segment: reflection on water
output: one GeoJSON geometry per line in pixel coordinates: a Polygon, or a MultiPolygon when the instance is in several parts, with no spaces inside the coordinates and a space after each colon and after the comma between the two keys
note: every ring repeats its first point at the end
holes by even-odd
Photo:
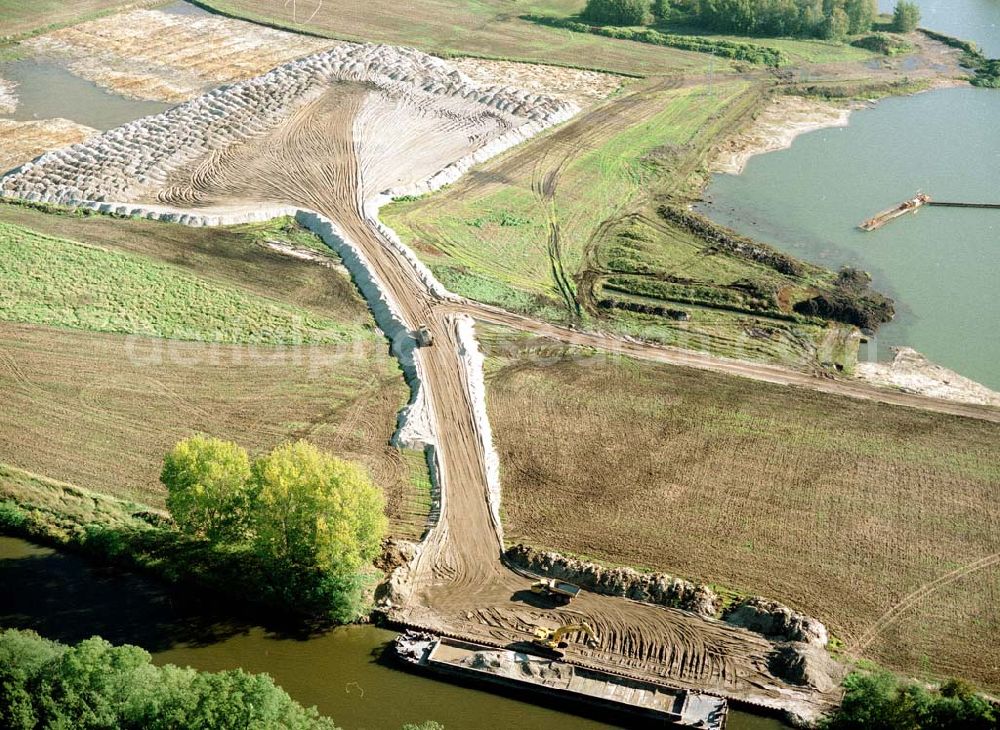
{"type": "MultiPolygon", "coordinates": [[[[484,727],[567,730],[597,730],[614,727],[594,720],[483,691],[466,688],[402,670],[383,652],[395,633],[370,626],[344,626],[317,637],[301,639],[231,618],[236,607],[166,589],[151,580],[90,564],[75,555],[63,554],[13,538],[0,537],[0,612],[0,627],[31,628],[50,638],[72,643],[97,633],[115,643],[131,643],[147,648],[158,664],[172,663],[212,672],[239,667],[251,672],[267,672],[301,704],[314,705],[346,730],[398,730],[403,723],[435,719],[449,730],[471,730],[484,727]]],[[[781,730],[778,721],[737,712],[731,714],[729,730],[781,730]]]]}
{"type": "Polygon", "coordinates": [[[137,119],[164,111],[173,105],[159,102],[131,100],[108,92],[96,85],[69,72],[64,66],[52,61],[33,59],[27,59],[0,64],[0,77],[17,83],[16,93],[18,105],[13,115],[0,115],[1,118],[25,121],[64,118],[103,131],[137,119]]]}

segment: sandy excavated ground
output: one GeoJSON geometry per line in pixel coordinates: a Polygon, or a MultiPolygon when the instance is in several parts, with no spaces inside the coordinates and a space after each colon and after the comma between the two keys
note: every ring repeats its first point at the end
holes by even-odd
{"type": "Polygon", "coordinates": [[[259,75],[287,61],[335,46],[335,41],[307,37],[227,18],[179,15],[152,10],[137,10],[62,29],[27,41],[23,44],[37,53],[67,59],[74,73],[127,97],[168,102],[183,101],[218,85],[259,75]]]}
{"type": "Polygon", "coordinates": [[[0,139],[4,140],[0,148],[0,173],[10,170],[21,164],[26,160],[31,160],[47,151],[79,143],[95,135],[100,134],[98,130],[64,119],[57,118],[41,121],[24,121],[0,120],[0,139]]]}
{"type": "Polygon", "coordinates": [[[543,93],[581,103],[603,98],[620,88],[628,79],[613,74],[554,66],[545,66],[526,63],[469,58],[461,58],[450,61],[453,65],[476,82],[490,84],[500,78],[519,88],[543,93]]]}
{"type": "MultiPolygon", "coordinates": [[[[0,180],[0,192],[34,200],[63,203],[81,200],[133,201],[158,196],[166,203],[197,203],[206,197],[199,184],[211,178],[213,169],[241,156],[246,142],[273,131],[340,82],[349,83],[356,93],[342,95],[344,104],[357,103],[357,135],[368,143],[361,145],[370,195],[391,188],[404,188],[472,154],[495,154],[498,144],[507,146],[575,113],[576,106],[557,99],[507,87],[477,85],[442,60],[412,50],[372,45],[344,44],[332,50],[280,66],[265,75],[216,90],[162,114],[129,123],[76,147],[48,153],[17,175],[0,180]],[[172,173],[194,163],[190,185],[177,187],[167,184],[172,173]]],[[[327,151],[327,139],[310,139],[314,149],[299,148],[292,157],[327,151]]],[[[286,198],[299,186],[283,189],[275,179],[276,190],[286,198]]],[[[248,191],[248,203],[260,197],[260,190],[248,191]]],[[[289,157],[288,151],[273,147],[271,152],[289,157]]],[[[456,178],[460,170],[442,173],[456,178]]]]}
{"type": "Polygon", "coordinates": [[[935,364],[912,348],[899,347],[891,363],[863,362],[856,365],[855,375],[861,380],[880,386],[898,388],[908,392],[961,402],[1000,407],[1000,394],[976,382],[942,366],[935,364]]]}
{"type": "Polygon", "coordinates": [[[711,166],[713,172],[740,174],[752,156],[790,147],[796,137],[804,133],[828,127],[847,126],[850,114],[856,104],[837,104],[809,99],[797,96],[777,96],[764,109],[747,129],[729,140],[722,146],[711,166]]]}
{"type": "Polygon", "coordinates": [[[15,92],[16,84],[10,81],[0,78],[0,114],[12,114],[16,109],[18,101],[15,92]]]}

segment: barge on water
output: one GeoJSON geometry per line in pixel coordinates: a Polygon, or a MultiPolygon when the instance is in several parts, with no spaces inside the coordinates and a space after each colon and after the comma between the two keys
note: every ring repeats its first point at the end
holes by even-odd
{"type": "Polygon", "coordinates": [[[879,228],[894,219],[911,212],[914,212],[924,205],[932,202],[929,195],[923,193],[919,193],[914,197],[905,201],[894,207],[883,211],[871,218],[861,223],[858,227],[865,231],[871,231],[879,228]]]}
{"type": "Polygon", "coordinates": [[[714,696],[583,667],[510,649],[497,648],[420,632],[408,632],[397,637],[395,644],[396,655],[403,661],[418,668],[446,676],[498,688],[525,692],[601,709],[631,725],[666,728],[697,728],[707,730],[724,730],[728,711],[726,700],[714,696]]]}

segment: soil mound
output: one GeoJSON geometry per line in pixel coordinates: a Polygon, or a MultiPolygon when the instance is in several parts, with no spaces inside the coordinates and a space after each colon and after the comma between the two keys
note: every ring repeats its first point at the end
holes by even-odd
{"type": "Polygon", "coordinates": [[[662,573],[643,573],[627,567],[608,568],[592,563],[570,558],[554,552],[539,551],[522,544],[509,548],[505,555],[510,563],[535,573],[571,582],[594,592],[614,596],[621,596],[641,601],[687,610],[704,617],[713,617],[718,609],[718,597],[710,588],[662,573]]]}
{"type": "Polygon", "coordinates": [[[804,643],[821,648],[827,645],[829,636],[825,625],[818,620],[797,612],[779,602],[760,597],[754,597],[743,600],[731,607],[725,612],[723,617],[726,622],[764,635],[770,638],[804,643]]]}

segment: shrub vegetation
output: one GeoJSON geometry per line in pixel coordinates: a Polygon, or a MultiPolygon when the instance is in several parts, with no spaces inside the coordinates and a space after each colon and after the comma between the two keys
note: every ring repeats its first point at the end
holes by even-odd
{"type": "Polygon", "coordinates": [[[37,727],[91,729],[215,728],[219,730],[250,728],[287,728],[291,730],[337,730],[332,720],[320,716],[314,707],[307,709],[298,704],[267,675],[247,673],[239,669],[210,674],[172,665],[153,666],[149,653],[133,645],[114,646],[97,636],[69,646],[43,639],[31,631],[0,630],[0,726],[14,730],[29,730],[37,727]]]}
{"type": "Polygon", "coordinates": [[[919,5],[915,2],[907,0],[899,0],[894,8],[892,28],[898,32],[913,32],[918,26],[921,15],[919,5]]]}
{"type": "Polygon", "coordinates": [[[583,18],[594,23],[623,26],[633,26],[644,25],[650,21],[651,17],[650,8],[648,0],[588,0],[582,14],[583,18]]]}
{"type": "Polygon", "coordinates": [[[853,41],[851,45],[869,50],[885,55],[891,56],[910,51],[912,48],[912,44],[898,36],[882,32],[878,32],[864,36],[853,41]]]}
{"type": "Polygon", "coordinates": [[[977,694],[970,685],[956,680],[948,681],[937,690],[931,690],[920,684],[901,680],[890,672],[880,671],[871,673],[853,673],[844,680],[845,696],[840,709],[822,725],[822,730],[994,730],[1000,726],[1000,714],[997,709],[977,694]]]}

